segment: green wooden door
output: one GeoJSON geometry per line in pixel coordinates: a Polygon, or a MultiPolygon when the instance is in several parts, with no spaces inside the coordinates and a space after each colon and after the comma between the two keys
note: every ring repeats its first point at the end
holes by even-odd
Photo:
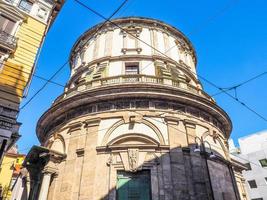
{"type": "Polygon", "coordinates": [[[151,200],[151,192],[150,179],[150,175],[149,171],[144,170],[144,171],[133,173],[121,171],[118,171],[117,180],[117,200],[151,200]]]}

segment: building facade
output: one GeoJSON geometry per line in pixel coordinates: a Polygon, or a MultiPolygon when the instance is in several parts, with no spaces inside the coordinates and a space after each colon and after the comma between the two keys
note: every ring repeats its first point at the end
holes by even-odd
{"type": "Polygon", "coordinates": [[[17,147],[12,146],[14,147],[10,148],[8,152],[4,156],[2,164],[0,168],[0,199],[9,200],[11,199],[12,189],[20,173],[20,169],[22,168],[22,164],[26,155],[22,154],[19,154],[17,148],[17,147]]]}
{"type": "Polygon", "coordinates": [[[239,199],[238,193],[232,168],[227,143],[232,127],[231,122],[228,116],[203,89],[196,73],[196,53],[191,43],[179,30],[158,20],[143,18],[130,18],[115,19],[110,23],[96,25],[83,34],[78,40],[71,51],[71,76],[63,94],[56,99],[52,106],[40,119],[37,126],[37,135],[42,145],[33,147],[27,156],[25,165],[32,177],[31,198],[48,199],[83,199],[94,200],[102,199],[115,200],[140,199],[144,200],[175,199],[239,199]]]}
{"type": "Polygon", "coordinates": [[[20,103],[25,93],[25,89],[29,83],[33,73],[37,57],[47,31],[61,7],[63,2],[63,1],[51,0],[1,0],[0,3],[0,164],[4,152],[8,150],[16,141],[19,137],[19,128],[20,124],[17,120],[17,117],[20,103]]]}
{"type": "Polygon", "coordinates": [[[240,152],[240,149],[235,147],[234,143],[232,139],[229,139],[228,144],[229,142],[230,159],[231,157],[232,166],[235,177],[237,187],[239,192],[240,198],[242,200],[248,200],[249,198],[247,191],[246,185],[246,181],[242,173],[244,171],[249,169],[247,164],[247,160],[246,160],[239,156],[240,152]]]}
{"type": "Polygon", "coordinates": [[[238,140],[240,147],[240,151],[238,155],[240,157],[247,163],[248,169],[242,172],[244,179],[245,177],[248,194],[251,200],[263,200],[267,199],[267,131],[263,131],[261,132],[255,133],[245,137],[239,138],[238,140]]]}

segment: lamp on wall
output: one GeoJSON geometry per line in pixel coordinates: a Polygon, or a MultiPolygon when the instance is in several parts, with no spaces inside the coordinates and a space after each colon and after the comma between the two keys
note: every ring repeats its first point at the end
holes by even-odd
{"type": "Polygon", "coordinates": [[[205,155],[208,155],[209,158],[216,158],[216,156],[213,152],[210,144],[208,141],[204,141],[203,137],[199,138],[201,137],[196,136],[195,139],[196,146],[195,147],[194,152],[199,153],[197,152],[202,153],[205,155]],[[209,148],[208,148],[210,152],[207,152],[206,149],[207,149],[205,144],[207,144],[209,148]],[[198,140],[199,142],[201,144],[198,144],[198,140]]]}
{"type": "Polygon", "coordinates": [[[201,152],[200,148],[198,144],[196,144],[194,151],[194,152],[199,153],[197,152],[201,152]]]}

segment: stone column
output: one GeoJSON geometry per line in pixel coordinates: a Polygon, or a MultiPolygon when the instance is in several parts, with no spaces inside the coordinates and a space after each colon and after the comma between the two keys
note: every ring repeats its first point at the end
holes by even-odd
{"type": "Polygon", "coordinates": [[[43,171],[43,177],[41,185],[41,187],[38,200],[47,200],[49,188],[52,174],[56,172],[52,170],[47,167],[43,171]]]}

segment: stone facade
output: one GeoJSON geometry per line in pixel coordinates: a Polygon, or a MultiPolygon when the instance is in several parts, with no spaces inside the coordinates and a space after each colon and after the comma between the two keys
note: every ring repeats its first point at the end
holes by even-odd
{"type": "Polygon", "coordinates": [[[62,95],[56,99],[52,106],[40,119],[37,126],[37,135],[42,145],[50,151],[63,155],[59,161],[47,160],[41,168],[52,168],[49,172],[44,171],[41,193],[41,199],[70,199],[91,200],[106,199],[110,200],[121,199],[130,199],[130,195],[135,195],[135,199],[169,200],[178,199],[239,199],[234,182],[234,178],[231,166],[227,143],[231,130],[231,122],[228,116],[221,108],[217,106],[214,100],[204,92],[196,74],[196,58],[194,48],[187,38],[178,30],[171,26],[157,20],[142,18],[123,18],[114,20],[110,23],[95,26],[84,33],[74,46],[71,55],[71,77],[62,95]],[[145,175],[149,174],[149,187],[141,194],[140,190],[134,192],[123,188],[127,183],[119,185],[120,175],[134,184],[139,173],[146,180],[145,175]],[[50,186],[48,182],[46,173],[50,173],[50,186]],[[128,197],[120,197],[127,193],[128,197]],[[48,188],[44,191],[43,184],[48,188]],[[195,150],[200,147],[200,153],[195,150]],[[140,195],[147,195],[142,199],[140,195]]]}

